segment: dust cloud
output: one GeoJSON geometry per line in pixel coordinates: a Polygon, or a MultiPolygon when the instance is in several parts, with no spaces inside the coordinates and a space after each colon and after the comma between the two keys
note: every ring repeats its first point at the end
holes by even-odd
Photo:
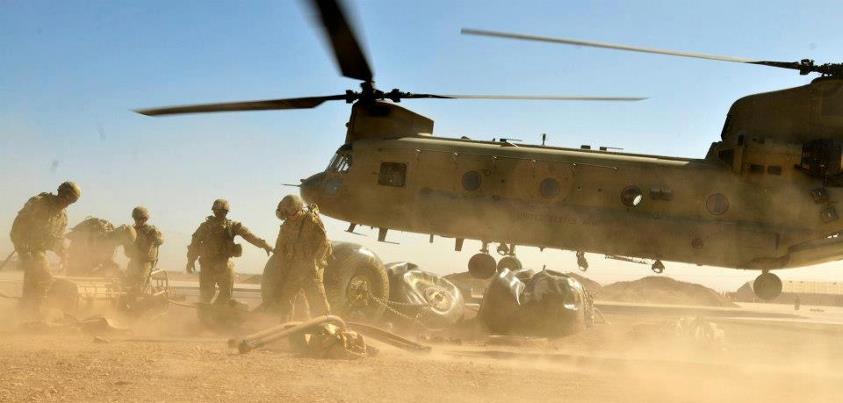
{"type": "MultiPolygon", "coordinates": [[[[404,335],[432,346],[430,354],[409,353],[369,340],[380,351],[377,355],[353,361],[307,358],[293,352],[283,341],[241,356],[228,348],[225,340],[278,323],[273,316],[257,316],[238,327],[225,329],[201,327],[192,308],[172,304],[166,311],[137,317],[129,316],[97,303],[87,307],[75,316],[81,320],[99,315],[108,319],[108,326],[73,326],[54,312],[52,328],[30,328],[20,324],[14,300],[0,298],[0,315],[6,319],[0,326],[0,401],[231,401],[277,401],[281,400],[342,401],[554,401],[605,402],[609,401],[690,402],[755,401],[782,402],[805,401],[836,401],[843,389],[841,377],[843,327],[823,322],[824,315],[839,315],[830,307],[808,319],[745,320],[723,315],[679,315],[656,309],[644,312],[606,311],[605,322],[575,335],[557,339],[489,335],[481,329],[463,324],[460,331],[432,334],[410,332],[404,335]],[[698,330],[710,326],[721,333],[711,338],[698,330]]],[[[14,295],[7,285],[1,291],[14,295]]]]}

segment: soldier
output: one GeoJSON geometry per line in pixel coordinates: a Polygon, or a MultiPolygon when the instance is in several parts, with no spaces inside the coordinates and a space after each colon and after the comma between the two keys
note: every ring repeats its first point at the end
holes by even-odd
{"type": "Polygon", "coordinates": [[[283,281],[280,287],[279,298],[280,310],[282,321],[289,321],[297,294],[303,289],[311,310],[319,315],[324,315],[330,313],[330,306],[327,300],[323,280],[323,270],[331,253],[331,246],[326,236],[326,232],[315,205],[306,208],[302,199],[295,195],[287,195],[279,203],[275,215],[283,221],[276,244],[278,262],[285,270],[283,281]]]}
{"type": "Polygon", "coordinates": [[[43,193],[30,198],[16,216],[10,233],[11,239],[24,271],[21,306],[27,314],[36,318],[40,317],[40,309],[52,280],[46,256],[46,251],[53,251],[64,260],[64,235],[67,225],[66,208],[78,200],[81,194],[80,188],[74,182],[64,182],[57,188],[57,194],[43,193]]]}
{"type": "Polygon", "coordinates": [[[226,218],[229,208],[229,203],[222,199],[218,199],[213,202],[212,209],[214,215],[207,217],[206,221],[201,224],[193,235],[187,254],[188,261],[186,269],[188,273],[193,273],[195,269],[195,263],[198,257],[200,265],[200,301],[204,303],[210,303],[215,293],[215,286],[219,288],[219,294],[214,301],[215,304],[226,304],[231,300],[234,277],[234,269],[231,258],[242,256],[242,246],[234,243],[234,237],[239,236],[254,245],[265,250],[268,256],[274,249],[263,239],[259,238],[253,234],[242,224],[226,218]]]}
{"type": "Polygon", "coordinates": [[[132,209],[132,217],[134,221],[133,229],[135,234],[134,242],[128,246],[126,253],[130,259],[128,265],[125,282],[128,299],[127,303],[130,308],[133,303],[142,292],[151,272],[157,263],[159,246],[163,244],[163,235],[156,227],[148,223],[150,215],[147,209],[139,206],[132,209]]]}

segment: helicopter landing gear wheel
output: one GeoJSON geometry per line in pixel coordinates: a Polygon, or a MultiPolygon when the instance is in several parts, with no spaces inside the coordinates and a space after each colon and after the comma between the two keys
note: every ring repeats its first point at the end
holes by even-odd
{"type": "Polygon", "coordinates": [[[492,277],[496,273],[497,267],[495,259],[487,253],[477,253],[468,261],[468,270],[470,275],[475,278],[482,279],[487,279],[492,277]]]}
{"type": "Polygon", "coordinates": [[[659,260],[655,260],[657,261],[654,261],[651,267],[652,271],[658,274],[660,274],[664,272],[665,268],[664,264],[659,260]]]}
{"type": "Polygon", "coordinates": [[[754,280],[753,285],[753,289],[756,296],[763,300],[769,301],[774,299],[780,295],[782,291],[782,281],[777,275],[765,271],[754,280]]]}
{"type": "Polygon", "coordinates": [[[580,251],[577,251],[576,254],[577,264],[580,271],[585,272],[588,270],[589,266],[587,259],[585,257],[584,252],[580,251]]]}
{"type": "Polygon", "coordinates": [[[504,257],[498,262],[497,267],[497,271],[499,272],[505,269],[507,269],[513,272],[520,270],[523,266],[520,260],[516,257],[512,255],[509,255],[504,257]]]}

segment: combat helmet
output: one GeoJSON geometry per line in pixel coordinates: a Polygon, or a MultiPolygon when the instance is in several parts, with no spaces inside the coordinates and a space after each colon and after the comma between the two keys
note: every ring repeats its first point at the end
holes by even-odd
{"type": "Polygon", "coordinates": [[[276,216],[281,219],[288,217],[295,214],[296,212],[301,211],[304,207],[304,201],[300,196],[296,195],[287,195],[280,201],[277,207],[276,212],[276,216]]]}
{"type": "Polygon", "coordinates": [[[58,196],[71,202],[71,203],[76,202],[80,198],[81,194],[81,190],[79,186],[75,183],[71,181],[66,181],[59,185],[57,192],[58,196]]]}
{"type": "Polygon", "coordinates": [[[213,202],[212,209],[213,210],[222,210],[229,211],[230,207],[228,201],[224,199],[217,199],[213,202]]]}
{"type": "Polygon", "coordinates": [[[136,207],[132,210],[132,218],[137,220],[138,219],[148,219],[150,216],[149,210],[144,207],[140,206],[136,207]]]}

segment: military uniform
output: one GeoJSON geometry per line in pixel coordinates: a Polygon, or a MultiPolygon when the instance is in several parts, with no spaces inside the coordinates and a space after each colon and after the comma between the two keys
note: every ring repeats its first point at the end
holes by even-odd
{"type": "Polygon", "coordinates": [[[140,295],[152,270],[156,265],[158,258],[158,249],[163,243],[163,235],[155,226],[146,223],[142,225],[133,227],[136,232],[136,237],[129,252],[129,259],[126,278],[127,291],[134,295],[140,295]]]}
{"type": "Polygon", "coordinates": [[[323,280],[323,271],[331,251],[324,226],[318,214],[318,209],[314,206],[310,208],[301,208],[288,214],[281,226],[275,249],[279,263],[283,267],[285,272],[279,294],[279,310],[282,316],[282,320],[288,320],[293,308],[297,294],[303,289],[311,311],[319,315],[324,315],[330,313],[330,306],[327,300],[323,280]]]}
{"type": "Polygon", "coordinates": [[[58,195],[47,193],[42,193],[29,199],[25,205],[18,213],[13,223],[10,234],[11,239],[24,271],[21,306],[31,314],[38,315],[41,305],[45,298],[52,279],[46,255],[47,251],[52,251],[63,258],[65,253],[63,241],[67,225],[66,207],[77,200],[80,194],[79,187],[69,181],[59,187],[58,195]]]}
{"type": "Polygon", "coordinates": [[[231,299],[234,280],[234,268],[231,257],[239,257],[242,253],[242,248],[234,243],[234,237],[239,236],[255,246],[268,250],[272,250],[267,242],[251,233],[242,223],[210,215],[198,228],[192,237],[192,241],[188,248],[188,262],[194,262],[198,258],[200,265],[200,301],[204,303],[210,303],[215,293],[215,287],[219,287],[219,294],[214,303],[226,303],[231,299]]]}

